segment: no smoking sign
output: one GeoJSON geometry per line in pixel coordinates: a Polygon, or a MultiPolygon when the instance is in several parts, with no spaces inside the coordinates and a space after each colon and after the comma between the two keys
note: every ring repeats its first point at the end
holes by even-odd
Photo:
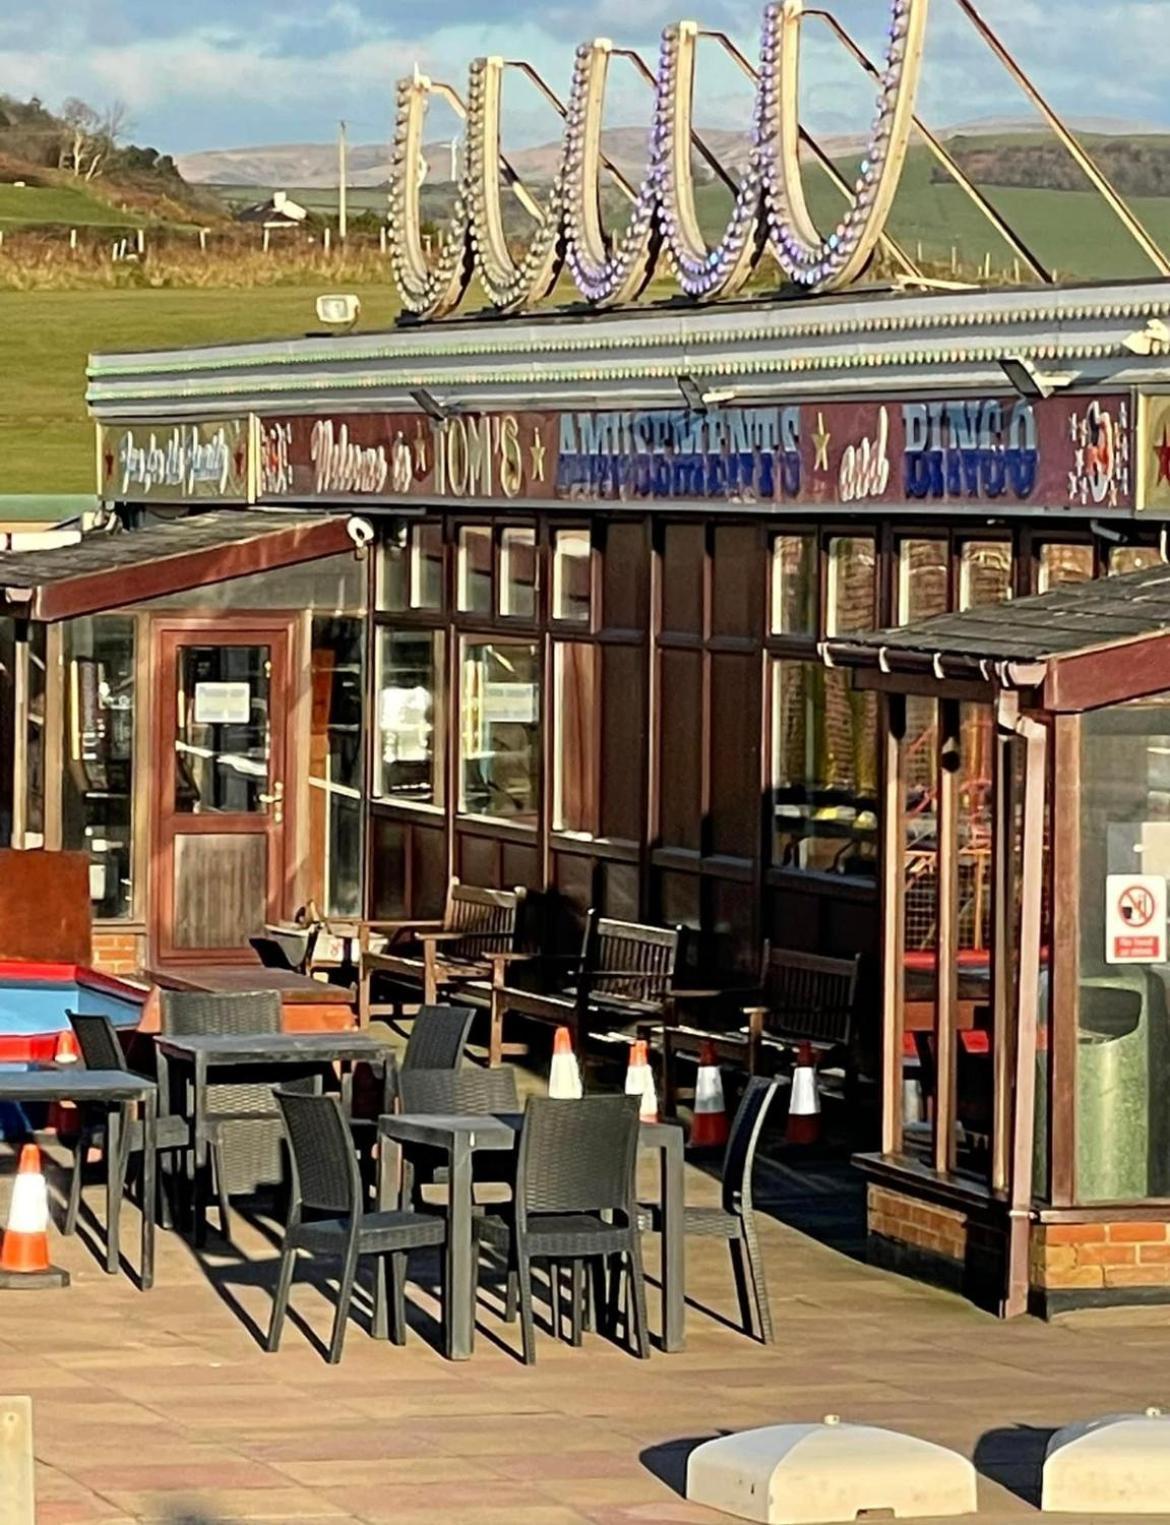
{"type": "Polygon", "coordinates": [[[1106,960],[1108,964],[1158,964],[1167,962],[1167,881],[1163,876],[1107,875],[1106,886],[1106,960]]]}

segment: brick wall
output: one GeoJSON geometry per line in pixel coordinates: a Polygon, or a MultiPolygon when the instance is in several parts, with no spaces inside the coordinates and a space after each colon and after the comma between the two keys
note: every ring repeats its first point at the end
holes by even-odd
{"type": "Polygon", "coordinates": [[[94,933],[92,941],[94,967],[114,975],[128,975],[136,973],[145,963],[145,938],[140,934],[117,931],[102,931],[94,933]]]}
{"type": "Polygon", "coordinates": [[[972,1210],[931,1201],[872,1183],[868,1189],[869,1257],[873,1263],[956,1290],[983,1307],[998,1309],[1006,1281],[1006,1238],[1002,1222],[972,1210]]]}
{"type": "Polygon", "coordinates": [[[870,1185],[868,1192],[868,1225],[870,1234],[911,1246],[919,1250],[944,1257],[961,1264],[966,1257],[968,1230],[966,1215],[960,1211],[925,1202],[902,1194],[870,1185]]]}
{"type": "Polygon", "coordinates": [[[1033,1227],[1031,1246],[1031,1278],[1033,1286],[1047,1292],[1097,1291],[1165,1288],[1170,1294],[1170,1224],[1138,1223],[1042,1224],[1033,1227]]]}

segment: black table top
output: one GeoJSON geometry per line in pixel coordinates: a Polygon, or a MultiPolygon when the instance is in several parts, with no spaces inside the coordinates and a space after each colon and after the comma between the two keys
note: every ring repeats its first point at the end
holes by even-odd
{"type": "Polygon", "coordinates": [[[154,1039],[161,1053],[180,1058],[193,1058],[201,1055],[211,1062],[222,1060],[256,1064],[342,1060],[371,1060],[379,1062],[393,1056],[392,1045],[368,1033],[322,1032],[316,1033],[233,1034],[220,1035],[204,1034],[187,1036],[159,1034],[154,1039]]]}
{"type": "MultiPolygon", "coordinates": [[[[471,1149],[512,1149],[523,1120],[523,1114],[514,1113],[494,1115],[476,1114],[438,1114],[404,1113],[381,1115],[378,1125],[380,1134],[407,1143],[444,1146],[460,1135],[468,1135],[471,1149]]],[[[667,1123],[641,1123],[639,1136],[640,1148],[683,1151],[684,1136],[681,1124],[667,1123]]]]}
{"type": "Polygon", "coordinates": [[[20,1101],[89,1099],[111,1101],[129,1101],[142,1099],[158,1089],[154,1081],[127,1071],[93,1071],[78,1067],[19,1071],[0,1070],[0,1101],[20,1101]]]}

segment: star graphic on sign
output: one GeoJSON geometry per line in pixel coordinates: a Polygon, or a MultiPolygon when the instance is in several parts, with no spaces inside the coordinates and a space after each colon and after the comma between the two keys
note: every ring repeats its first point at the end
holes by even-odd
{"type": "Polygon", "coordinates": [[[536,481],[542,483],[545,479],[545,463],[547,448],[541,436],[539,426],[533,429],[533,440],[530,452],[532,477],[536,481]]]}
{"type": "Polygon", "coordinates": [[[815,470],[829,472],[829,449],[832,436],[826,428],[822,411],[817,414],[817,431],[812,437],[815,449],[815,470]]]}
{"type": "Polygon", "coordinates": [[[1158,474],[1156,486],[1165,483],[1170,483],[1170,435],[1164,424],[1161,443],[1154,446],[1154,452],[1158,460],[1158,474]]]}
{"type": "Polygon", "coordinates": [[[428,469],[427,439],[424,427],[421,420],[416,423],[415,438],[413,447],[414,469],[415,477],[424,478],[428,469]]]}

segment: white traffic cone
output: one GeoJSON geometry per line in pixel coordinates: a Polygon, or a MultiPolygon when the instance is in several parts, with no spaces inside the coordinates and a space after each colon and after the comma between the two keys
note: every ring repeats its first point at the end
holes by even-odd
{"type": "Polygon", "coordinates": [[[655,1123],[659,1120],[656,1088],[648,1057],[648,1044],[643,1040],[638,1040],[632,1045],[625,1083],[625,1094],[640,1097],[640,1121],[644,1123],[655,1123]]]}
{"type": "Polygon", "coordinates": [[[700,1053],[696,1081],[693,1120],[689,1143],[693,1148],[717,1148],[727,1144],[729,1127],[722,1081],[713,1043],[708,1040],[703,1043],[700,1053]]]}
{"type": "Polygon", "coordinates": [[[556,1029],[553,1054],[550,1071],[548,1092],[549,1098],[570,1100],[582,1098],[583,1086],[579,1067],[572,1048],[571,1035],[567,1027],[561,1026],[556,1029]]]}
{"type": "Polygon", "coordinates": [[[69,1284],[69,1274],[51,1264],[48,1242],[49,1214],[48,1194],[38,1146],[28,1143],[22,1149],[10,1205],[8,1225],[0,1245],[0,1289],[63,1287],[69,1284]]]}
{"type": "Polygon", "coordinates": [[[816,1143],[820,1136],[820,1098],[812,1046],[806,1042],[800,1045],[793,1072],[786,1140],[788,1144],[805,1145],[816,1143]]]}

